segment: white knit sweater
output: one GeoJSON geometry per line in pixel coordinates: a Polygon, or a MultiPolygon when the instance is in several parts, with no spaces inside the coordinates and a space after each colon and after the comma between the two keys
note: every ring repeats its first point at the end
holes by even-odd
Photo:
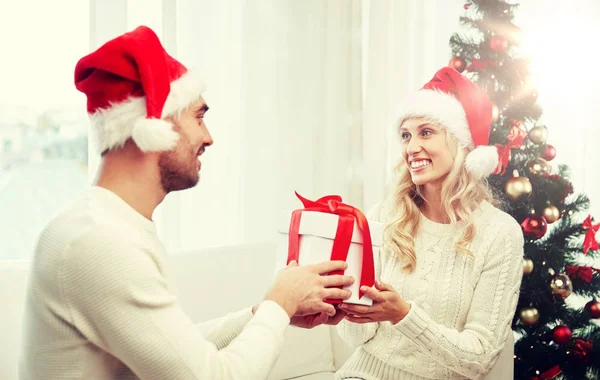
{"type": "MultiPolygon", "coordinates": [[[[418,232],[415,238],[417,261],[416,269],[411,275],[402,270],[399,262],[388,253],[380,251],[376,254],[378,276],[382,282],[391,284],[411,305],[411,309],[404,319],[395,325],[388,322],[364,324],[355,324],[344,320],[337,328],[343,339],[357,349],[336,375],[337,379],[348,377],[357,377],[369,380],[404,379],[481,379],[491,370],[511,330],[511,323],[518,299],[522,274],[523,246],[523,234],[519,224],[510,216],[485,201],[475,213],[477,232],[469,248],[473,254],[473,258],[455,251],[455,242],[460,236],[459,225],[433,223],[421,215],[418,232]]],[[[370,219],[385,222],[391,207],[381,205],[368,215],[370,219]]]]}
{"type": "Polygon", "coordinates": [[[26,309],[24,344],[20,365],[20,379],[171,379],[266,379],[281,349],[284,331],[289,324],[289,318],[283,309],[272,301],[263,301],[253,317],[250,308],[196,327],[178,305],[175,288],[170,278],[167,254],[157,236],[155,226],[113,193],[99,187],[92,187],[84,196],[51,222],[41,235],[33,262],[26,309]]]}

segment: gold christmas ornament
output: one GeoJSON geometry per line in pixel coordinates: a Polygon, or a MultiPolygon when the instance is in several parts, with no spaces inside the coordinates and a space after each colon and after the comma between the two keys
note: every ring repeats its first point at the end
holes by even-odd
{"type": "Polygon", "coordinates": [[[528,134],[529,140],[533,142],[535,144],[542,144],[546,142],[547,138],[547,131],[546,127],[540,126],[536,126],[531,129],[528,134]]]}
{"type": "Polygon", "coordinates": [[[500,111],[497,105],[496,104],[492,104],[492,123],[494,123],[498,120],[500,115],[500,111]]]}
{"type": "Polygon", "coordinates": [[[543,215],[546,220],[549,224],[556,222],[560,217],[560,212],[559,210],[556,206],[552,205],[548,205],[550,206],[545,207],[543,211],[543,215]]]}
{"type": "Polygon", "coordinates": [[[536,324],[538,322],[539,318],[539,311],[535,308],[531,307],[527,307],[522,309],[521,308],[519,315],[519,319],[521,323],[528,326],[532,326],[536,324]]]}
{"type": "Polygon", "coordinates": [[[534,265],[533,261],[530,259],[529,258],[525,258],[523,261],[523,273],[525,274],[529,274],[533,271],[534,265]]]}
{"type": "Polygon", "coordinates": [[[572,292],[573,288],[572,283],[569,277],[565,274],[560,273],[551,277],[549,284],[552,294],[556,297],[563,300],[567,298],[572,292]]]}
{"type": "Polygon", "coordinates": [[[516,169],[513,173],[513,177],[508,180],[505,185],[505,193],[515,200],[524,195],[530,194],[532,191],[532,186],[528,178],[524,177],[520,177],[516,169]]]}
{"type": "Polygon", "coordinates": [[[551,170],[551,168],[547,161],[540,157],[535,157],[527,162],[526,166],[528,171],[532,174],[535,175],[540,175],[545,173],[549,173],[551,170]]]}

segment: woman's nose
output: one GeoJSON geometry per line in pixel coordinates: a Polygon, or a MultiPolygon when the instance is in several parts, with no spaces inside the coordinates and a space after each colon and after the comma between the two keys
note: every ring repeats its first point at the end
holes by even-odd
{"type": "Polygon", "coordinates": [[[422,150],[422,146],[418,140],[419,139],[411,139],[406,143],[407,145],[407,153],[411,155],[414,154],[418,153],[422,150]]]}

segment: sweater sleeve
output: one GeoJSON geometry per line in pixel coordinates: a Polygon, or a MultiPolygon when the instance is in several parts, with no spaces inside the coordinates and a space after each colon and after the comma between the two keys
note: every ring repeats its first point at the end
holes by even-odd
{"type": "Polygon", "coordinates": [[[356,348],[366,343],[374,337],[379,327],[379,322],[360,324],[354,323],[344,319],[336,326],[339,336],[352,348],[356,348]]]}
{"type": "MultiPolygon", "coordinates": [[[[354,323],[344,319],[336,327],[337,331],[340,336],[350,347],[355,348],[368,342],[375,336],[379,327],[379,322],[360,324],[354,323]]],[[[381,202],[374,205],[366,214],[367,219],[379,222],[381,221],[380,212],[381,214],[381,202]]],[[[375,275],[377,279],[381,277],[381,250],[379,249],[374,252],[375,275]]]]}
{"type": "Polygon", "coordinates": [[[210,343],[211,342],[220,350],[224,348],[228,345],[240,334],[244,327],[251,319],[253,315],[252,314],[251,308],[246,308],[240,311],[228,314],[222,317],[202,322],[196,324],[196,327],[210,343]]]}
{"type": "MultiPolygon", "coordinates": [[[[61,291],[66,305],[70,321],[87,339],[125,364],[140,378],[189,379],[266,379],[281,349],[284,331],[289,324],[289,318],[283,309],[273,301],[263,301],[252,318],[244,317],[248,322],[238,336],[225,348],[219,351],[216,346],[208,341],[182,310],[160,270],[160,264],[154,256],[143,249],[127,242],[114,240],[114,234],[95,230],[71,244],[65,255],[60,274],[61,291]]],[[[242,320],[234,318],[221,325],[236,328],[242,320]]]]}
{"type": "Polygon", "coordinates": [[[463,331],[452,329],[436,322],[419,306],[411,302],[411,309],[404,319],[394,326],[395,330],[414,342],[423,352],[437,362],[470,379],[482,379],[492,368],[511,330],[511,323],[518,301],[522,276],[523,242],[523,235],[519,226],[512,219],[509,231],[501,232],[492,244],[474,290],[472,301],[463,331]]]}

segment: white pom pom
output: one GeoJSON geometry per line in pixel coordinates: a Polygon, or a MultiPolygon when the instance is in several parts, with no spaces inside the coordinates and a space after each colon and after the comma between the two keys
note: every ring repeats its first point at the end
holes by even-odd
{"type": "Polygon", "coordinates": [[[479,146],[469,153],[466,158],[465,163],[466,169],[476,177],[479,178],[487,177],[494,172],[498,164],[499,160],[497,148],[494,146],[479,146]]]}
{"type": "Polygon", "coordinates": [[[140,149],[145,152],[166,151],[170,150],[176,145],[180,135],[172,129],[172,125],[170,122],[160,119],[144,119],[146,118],[136,120],[132,132],[132,136],[133,140],[140,149]]]}

